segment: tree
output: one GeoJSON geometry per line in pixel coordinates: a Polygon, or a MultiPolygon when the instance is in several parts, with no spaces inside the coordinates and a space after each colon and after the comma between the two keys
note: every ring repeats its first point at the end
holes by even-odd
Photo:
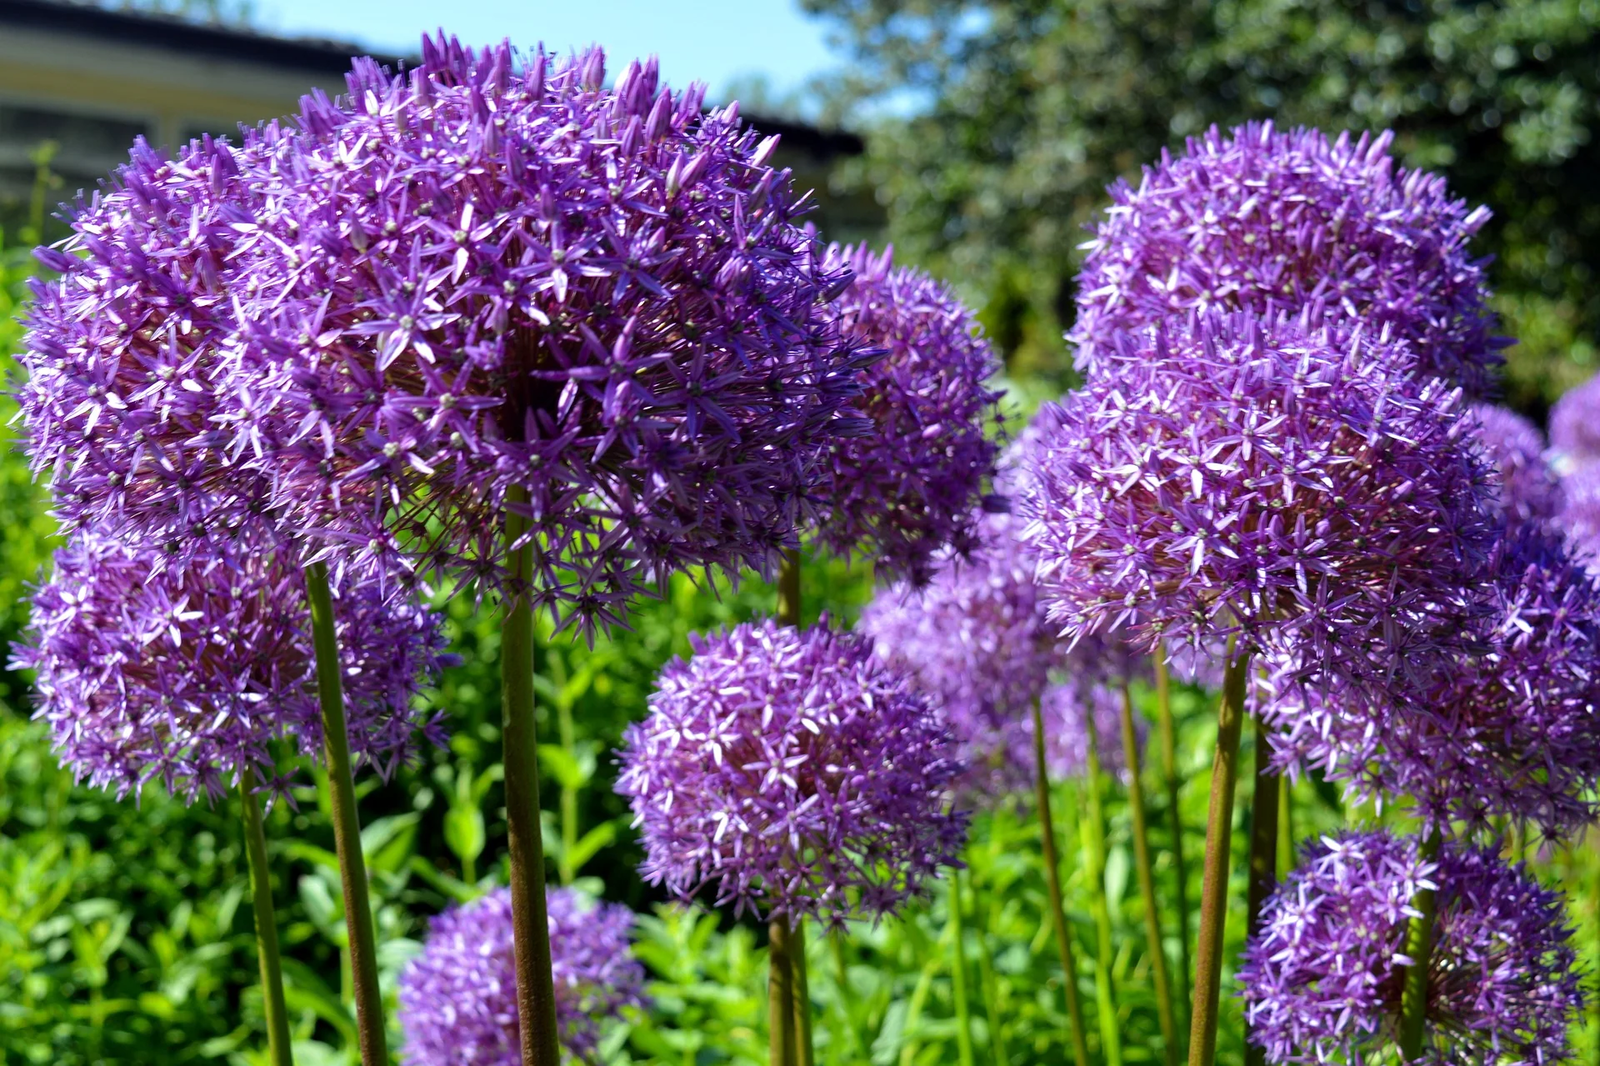
{"type": "Polygon", "coordinates": [[[1445,172],[1457,193],[1496,211],[1480,248],[1499,257],[1493,273],[1508,331],[1523,340],[1510,354],[1506,398],[1537,416],[1552,397],[1593,372],[1600,297],[1593,284],[1600,257],[1600,152],[1592,132],[1600,117],[1600,67],[1594,60],[1600,1],[1562,0],[1463,3],[1446,0],[1227,0],[1213,4],[1166,0],[803,0],[842,28],[857,65],[834,89],[835,108],[871,118],[868,151],[853,177],[878,187],[889,208],[891,237],[904,249],[972,289],[985,303],[985,319],[1016,369],[1067,378],[1061,331],[1069,322],[1082,227],[1105,202],[1104,187],[1210,125],[1262,118],[1335,130],[1394,129],[1403,162],[1445,172]]]}

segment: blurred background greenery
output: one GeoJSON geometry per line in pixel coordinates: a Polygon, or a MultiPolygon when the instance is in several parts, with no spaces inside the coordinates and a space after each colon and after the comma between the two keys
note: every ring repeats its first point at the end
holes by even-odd
{"type": "MultiPolygon", "coordinates": [[[[769,115],[798,137],[834,137],[801,169],[826,192],[822,222],[854,237],[874,231],[963,289],[1006,355],[1016,414],[1072,382],[1060,334],[1070,318],[1081,226],[1104,201],[1103,186],[1208,125],[1262,117],[1334,128],[1395,128],[1403,159],[1447,173],[1456,192],[1497,212],[1484,240],[1512,348],[1506,399],[1537,418],[1560,392],[1593,373],[1600,308],[1593,277],[1600,254],[1600,180],[1592,132],[1599,117],[1598,0],[1486,3],[1241,0],[1202,6],[1166,0],[983,3],[805,0],[838,28],[851,73],[816,89],[808,106],[826,124],[848,122],[862,142],[769,115]]],[[[0,1064],[260,1062],[260,1011],[241,842],[231,808],[185,807],[154,790],[124,801],[75,785],[29,717],[27,678],[0,671],[0,1064]]],[[[588,647],[543,633],[540,648],[547,840],[557,878],[637,908],[655,1006],[612,1035],[604,1062],[764,1063],[766,1050],[763,933],[751,924],[670,907],[633,872],[639,856],[621,801],[612,793],[613,749],[626,725],[642,716],[653,676],[670,655],[688,652],[687,634],[771,611],[776,599],[765,585],[679,577],[622,632],[588,647]]],[[[460,597],[444,605],[463,665],[448,672],[434,700],[451,715],[453,740],[386,782],[365,781],[361,800],[388,990],[438,910],[504,877],[496,621],[493,609],[460,597]]],[[[980,1061],[1064,1062],[1060,990],[1031,800],[999,796],[974,826],[965,939],[980,1061]]],[[[811,969],[821,1061],[906,1066],[955,1061],[949,899],[942,893],[903,918],[829,938],[812,929],[811,969]]],[[[311,1065],[356,1061],[332,836],[315,771],[303,767],[294,804],[280,803],[268,817],[299,1061],[311,1065]]],[[[1114,974],[1127,1063],[1160,1060],[1126,806],[1113,785],[1107,876],[1115,938],[1114,974]]],[[[9,645],[27,619],[26,588],[47,560],[54,525],[10,438],[11,400],[0,398],[0,644],[9,645]]],[[[48,212],[63,197],[46,145],[31,157],[28,190],[0,209],[0,364],[11,370],[34,243],[54,235],[48,212]]],[[[1196,902],[1214,707],[1201,692],[1179,695],[1190,900],[1196,902]]],[[[1600,865],[1585,847],[1541,857],[1546,872],[1577,890],[1575,918],[1590,970],[1600,965],[1600,865]]],[[[1057,793],[1082,991],[1089,998],[1095,949],[1071,782],[1057,793]]],[[[872,591],[867,571],[812,560],[806,568],[807,610],[849,622],[872,591]]],[[[1303,781],[1294,791],[1294,832],[1302,838],[1346,819],[1331,791],[1303,781]]],[[[1157,832],[1162,897],[1175,897],[1168,836],[1157,832]]],[[[1237,1009],[1232,1004],[1219,1061],[1240,1061],[1237,1009]]],[[[1166,825],[1156,774],[1145,781],[1154,826],[1166,825]]],[[[1236,832],[1236,898],[1242,898],[1244,832],[1236,832]]],[[[1167,952],[1177,960],[1176,928],[1167,912],[1167,952]]],[[[1578,1035],[1589,1055],[1600,1029],[1578,1035]]]]}

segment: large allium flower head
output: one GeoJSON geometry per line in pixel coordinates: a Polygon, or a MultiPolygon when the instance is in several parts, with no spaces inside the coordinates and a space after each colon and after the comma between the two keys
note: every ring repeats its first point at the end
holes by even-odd
{"type": "Polygon", "coordinates": [[[1490,393],[1504,341],[1490,334],[1495,319],[1487,307],[1486,261],[1470,255],[1467,245],[1490,215],[1450,197],[1442,176],[1396,168],[1388,151],[1392,135],[1329,138],[1315,129],[1278,130],[1267,121],[1189,139],[1184,153],[1147,168],[1137,189],[1122,181],[1109,189],[1114,204],[1097,228],[1078,281],[1078,317],[1071,334],[1081,368],[1095,369],[1110,355],[1117,337],[1179,314],[1214,307],[1251,312],[1294,311],[1321,300],[1333,310],[1410,342],[1421,372],[1462,385],[1471,396],[1490,393]]]}
{"type": "Polygon", "coordinates": [[[974,775],[1022,773],[1011,761],[1012,736],[1030,712],[1032,702],[1048,686],[1051,671],[1065,664],[1064,650],[1047,618],[1044,603],[1034,579],[1036,561],[1020,536],[1022,522],[1008,514],[983,514],[976,517],[978,544],[964,557],[949,554],[920,589],[901,583],[880,589],[862,613],[857,629],[874,642],[878,655],[894,669],[904,672],[947,720],[974,775]]]}
{"type": "Polygon", "coordinates": [[[1337,676],[1381,676],[1454,638],[1496,528],[1484,510],[1491,476],[1475,452],[1466,448],[1458,395],[1437,379],[1417,377],[1403,344],[1327,326],[1309,310],[1292,319],[1212,311],[1124,337],[1083,390],[1046,409],[1044,438],[1034,458],[1034,484],[1024,503],[1053,617],[1074,638],[1117,629],[1145,649],[1160,639],[1201,643],[1237,633],[1247,649],[1262,650],[1292,640],[1304,656],[1337,676]]]}
{"type": "Polygon", "coordinates": [[[701,86],[677,95],[658,84],[655,63],[627,66],[608,90],[599,50],[556,61],[541,51],[519,59],[506,44],[474,52],[443,38],[424,41],[422,65],[404,76],[358,61],[347,98],[308,97],[303,104],[301,150],[266,207],[248,262],[240,362],[260,361],[313,458],[354,486],[377,485],[393,529],[426,564],[500,581],[506,513],[523,514],[537,558],[530,588],[502,588],[584,622],[615,620],[630,597],[674,568],[705,563],[770,568],[795,534],[820,468],[820,447],[865,426],[847,411],[870,357],[834,336],[820,309],[850,281],[846,271],[829,270],[797,219],[808,208],[770,161],[776,143],[741,125],[736,105],[703,113],[701,86]]]}
{"type": "Polygon", "coordinates": [[[1492,497],[1492,505],[1507,527],[1550,522],[1562,508],[1561,485],[1546,458],[1544,441],[1538,429],[1521,416],[1507,409],[1487,404],[1475,404],[1469,410],[1469,418],[1491,466],[1498,469],[1499,492],[1492,497]]]}
{"type": "Polygon", "coordinates": [[[1404,980],[1407,925],[1416,891],[1424,885],[1436,885],[1437,917],[1430,966],[1424,1051],[1418,1062],[1431,1066],[1543,1066],[1570,1061],[1567,1027],[1581,1015],[1584,1002],[1561,894],[1542,888],[1521,865],[1509,866],[1491,850],[1446,844],[1438,864],[1421,862],[1415,841],[1377,832],[1349,832],[1306,845],[1300,863],[1265,905],[1260,932],[1251,939],[1237,975],[1253,1036],[1274,1063],[1343,1062],[1358,1066],[1391,1062],[1404,980]]]}
{"type": "Polygon", "coordinates": [[[986,434],[990,420],[997,421],[1000,392],[987,387],[1000,365],[974,316],[947,287],[918,270],[892,265],[892,248],[876,255],[865,245],[827,248],[824,271],[849,270],[855,280],[827,309],[842,334],[888,354],[862,374],[863,391],[856,408],[873,423],[870,434],[841,442],[831,450],[821,537],[838,554],[866,551],[885,574],[920,581],[931,571],[937,551],[951,545],[960,553],[973,545],[975,523],[1000,447],[986,434]]]}
{"type": "MultiPolygon", "coordinates": [[[[417,1066],[517,1066],[521,1063],[510,892],[502,887],[473,902],[451,909],[433,919],[422,951],[403,971],[399,985],[400,1021],[406,1036],[404,1060],[417,1066]]],[[[559,1041],[570,1055],[588,1062],[597,1048],[604,1024],[630,1006],[643,1006],[644,968],[632,957],[630,944],[634,915],[623,905],[589,904],[568,888],[547,889],[547,906],[559,1041]]]]}
{"type": "Polygon", "coordinates": [[[963,769],[943,722],[903,676],[885,667],[864,638],[822,627],[801,631],[767,621],[696,639],[692,658],[674,660],[662,670],[647,719],[626,733],[617,792],[629,798],[645,847],[644,876],[686,898],[709,886],[718,902],[765,916],[812,917],[836,923],[854,916],[892,914],[944,865],[956,865],[966,834],[966,814],[947,812],[947,789],[963,769]]]}
{"type": "MultiPolygon", "coordinates": [[[[219,797],[245,769],[268,781],[277,777],[270,742],[286,739],[312,759],[322,755],[321,721],[303,575],[296,567],[278,567],[272,542],[259,537],[211,541],[188,568],[165,566],[162,552],[83,530],[57,552],[52,578],[35,594],[32,627],[15,650],[17,668],[37,670],[38,716],[50,724],[57,750],[81,780],[125,794],[152,780],[187,799],[219,797]]],[[[418,606],[412,589],[396,575],[352,566],[334,601],[352,755],[385,775],[413,752],[418,730],[441,741],[438,720],[419,717],[415,697],[447,661],[438,614],[418,606]]]]}
{"type": "Polygon", "coordinates": [[[1549,419],[1550,441],[1556,464],[1563,474],[1593,464],[1600,456],[1600,376],[1596,376],[1583,384],[1566,392],[1551,409],[1549,419]]]}
{"type": "Polygon", "coordinates": [[[1274,727],[1278,760],[1287,767],[1314,766],[1331,778],[1349,781],[1358,793],[1410,796],[1418,814],[1437,826],[1460,822],[1481,830],[1501,816],[1530,823],[1547,834],[1559,835],[1581,828],[1600,814],[1594,795],[1600,774],[1600,587],[1557,535],[1530,526],[1500,542],[1489,562],[1488,613],[1474,624],[1474,640],[1461,653],[1438,661],[1395,695],[1376,696],[1348,685],[1278,680],[1260,712],[1274,727]]]}

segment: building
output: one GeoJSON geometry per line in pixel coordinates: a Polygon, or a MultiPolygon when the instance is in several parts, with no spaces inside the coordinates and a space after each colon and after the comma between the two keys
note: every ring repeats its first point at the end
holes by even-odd
{"type": "MultiPolygon", "coordinates": [[[[281,38],[232,27],[197,24],[174,18],[50,0],[0,0],[0,199],[25,197],[35,177],[34,155],[42,141],[56,144],[51,168],[63,181],[56,198],[69,199],[78,188],[92,188],[126,157],[129,146],[140,135],[159,145],[181,144],[203,132],[221,133],[295,111],[300,96],[317,87],[333,95],[344,90],[344,75],[358,46],[334,41],[281,38]]],[[[756,127],[783,135],[778,163],[794,168],[799,185],[818,189],[818,222],[826,234],[850,241],[869,236],[881,226],[882,213],[870,196],[835,196],[828,193],[828,175],[835,161],[862,152],[862,141],[852,134],[754,118],[756,127]]],[[[377,56],[391,66],[405,62],[403,57],[377,56]]]]}

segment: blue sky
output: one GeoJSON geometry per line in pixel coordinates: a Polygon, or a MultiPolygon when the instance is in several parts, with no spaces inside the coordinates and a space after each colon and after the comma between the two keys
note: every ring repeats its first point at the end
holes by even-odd
{"type": "Polygon", "coordinates": [[[604,46],[613,64],[653,53],[659,56],[664,77],[678,86],[697,79],[708,83],[715,98],[724,95],[729,86],[754,76],[765,76],[777,96],[795,91],[810,77],[838,64],[826,45],[827,25],[802,13],[793,0],[465,0],[256,0],[253,8],[259,29],[288,35],[321,36],[357,42],[378,50],[402,53],[414,52],[421,34],[440,27],[476,45],[509,36],[518,45],[544,44],[561,51],[597,42],[604,46]]]}

